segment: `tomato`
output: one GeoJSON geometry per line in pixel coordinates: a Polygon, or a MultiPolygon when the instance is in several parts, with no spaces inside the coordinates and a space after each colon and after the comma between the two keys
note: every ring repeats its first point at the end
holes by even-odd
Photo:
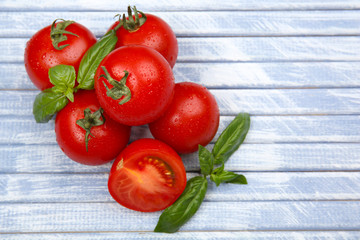
{"type": "MultiPolygon", "coordinates": [[[[59,48],[63,48],[62,50],[58,50],[53,46],[53,42],[50,36],[51,30],[51,24],[35,33],[26,44],[24,59],[26,70],[30,79],[38,89],[43,90],[53,86],[50,81],[48,76],[48,72],[51,67],[61,64],[74,66],[75,70],[77,71],[81,60],[86,51],[97,41],[93,33],[88,29],[82,25],[75,22],[73,22],[64,29],[67,31],[77,35],[77,36],[65,33],[62,37],[66,36],[67,40],[63,41],[58,44],[59,48]],[[67,43],[69,46],[64,47],[67,43]]],[[[59,22],[54,25],[57,26],[65,22],[59,22]]]]}
{"type": "Polygon", "coordinates": [[[174,203],[184,190],[186,185],[186,172],[182,161],[179,155],[170,147],[164,143],[154,139],[145,138],[135,141],[127,146],[116,159],[112,166],[109,176],[108,183],[108,188],[111,195],[116,201],[125,207],[138,211],[146,212],[150,212],[162,210],[174,203]]]}
{"type": "Polygon", "coordinates": [[[171,67],[159,53],[148,47],[137,45],[130,45],[116,49],[104,58],[96,72],[95,77],[95,88],[98,99],[101,105],[111,118],[123,124],[133,126],[146,124],[156,119],[162,115],[170,104],[173,96],[175,83],[171,67]]]}
{"type": "Polygon", "coordinates": [[[149,124],[150,131],[154,137],[166,143],[176,150],[179,153],[190,153],[197,150],[199,144],[205,146],[212,140],[216,133],[219,125],[219,109],[215,98],[205,87],[195,83],[187,82],[183,82],[175,84],[175,94],[172,102],[165,114],[155,121],[149,124]]]}
{"type": "Polygon", "coordinates": [[[98,165],[106,163],[114,159],[125,147],[129,141],[131,128],[127,126],[119,124],[107,116],[106,113],[102,113],[94,90],[80,90],[75,95],[75,101],[67,104],[56,116],[55,125],[56,139],[63,152],[71,159],[77,162],[88,165],[98,165]],[[85,114],[89,119],[87,122],[91,125],[87,126],[86,120],[80,120],[85,118],[85,114]],[[87,127],[88,131],[84,129],[87,127]]]}
{"type": "MultiPolygon", "coordinates": [[[[173,31],[169,25],[165,21],[158,17],[154,15],[146,13],[146,22],[138,28],[126,30],[123,26],[117,32],[118,40],[115,48],[123,46],[136,44],[137,45],[142,45],[150,47],[158,51],[162,55],[163,55],[172,67],[174,66],[177,59],[178,53],[178,45],[175,33],[173,31]]],[[[109,29],[113,29],[120,23],[117,20],[109,29]]],[[[141,14],[138,15],[141,17],[141,14]]],[[[135,19],[135,16],[132,17],[135,19]]]]}

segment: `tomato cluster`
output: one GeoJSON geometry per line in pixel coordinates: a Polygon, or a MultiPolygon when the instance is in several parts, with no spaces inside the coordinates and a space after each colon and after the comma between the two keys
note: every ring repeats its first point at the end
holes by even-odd
{"type": "Polygon", "coordinates": [[[190,82],[175,83],[175,79],[172,71],[178,55],[178,46],[176,36],[168,24],[157,16],[141,12],[129,7],[129,17],[121,16],[109,29],[107,33],[98,41],[87,27],[72,21],[56,20],[52,24],[39,31],[28,41],[25,51],[25,66],[30,79],[42,92],[35,99],[33,112],[37,122],[46,122],[56,114],[55,125],[56,139],[63,152],[71,159],[82,164],[97,165],[106,163],[115,159],[110,172],[108,184],[109,192],[117,202],[131,209],[141,211],[156,211],[164,209],[174,203],[184,190],[186,185],[186,174],[184,165],[179,154],[195,152],[199,145],[206,146],[216,134],[219,124],[219,108],[213,95],[203,86],[190,82]],[[155,140],[149,138],[136,140],[128,145],[132,127],[147,124],[155,140]]]}

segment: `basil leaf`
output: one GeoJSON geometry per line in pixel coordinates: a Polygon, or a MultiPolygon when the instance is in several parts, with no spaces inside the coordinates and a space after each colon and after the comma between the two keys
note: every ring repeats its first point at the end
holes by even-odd
{"type": "Polygon", "coordinates": [[[205,196],[207,189],[208,184],[207,179],[201,176],[197,176],[188,180],[185,190],[175,203],[166,209],[164,211],[161,215],[157,224],[154,230],[156,232],[160,232],[173,233],[179,230],[181,226],[185,224],[198,210],[205,196]]]}
{"type": "Polygon", "coordinates": [[[63,93],[64,92],[65,92],[67,88],[72,88],[75,86],[75,82],[76,74],[74,67],[69,65],[58,65],[49,69],[49,76],[50,82],[54,85],[64,89],[63,93]]]}
{"type": "Polygon", "coordinates": [[[73,89],[75,85],[76,72],[73,66],[65,65],[58,65],[49,69],[49,74],[50,82],[54,84],[52,91],[58,93],[63,93],[72,103],[74,100],[73,89]]]}
{"type": "Polygon", "coordinates": [[[243,142],[247,134],[250,127],[250,117],[248,113],[240,113],[228,126],[222,133],[219,137],[214,146],[212,152],[215,158],[215,164],[222,164],[226,162],[229,158],[240,146],[243,142]]]}
{"type": "Polygon", "coordinates": [[[214,164],[214,157],[210,151],[204,147],[200,145],[199,146],[199,159],[201,171],[202,174],[206,176],[207,175],[208,175],[212,172],[214,164]]]}
{"type": "Polygon", "coordinates": [[[37,123],[45,123],[49,121],[53,116],[53,115],[59,111],[67,105],[68,101],[67,97],[62,93],[60,92],[55,92],[51,89],[47,89],[37,95],[34,102],[33,107],[33,114],[37,123]]]}
{"type": "Polygon", "coordinates": [[[94,77],[97,69],[101,62],[115,47],[117,41],[116,30],[111,30],[106,34],[96,43],[91,47],[90,47],[81,60],[78,72],[77,80],[79,84],[77,88],[82,89],[90,90],[94,88],[94,77]]]}
{"type": "Polygon", "coordinates": [[[218,186],[222,183],[226,183],[241,184],[247,184],[247,181],[245,176],[237,174],[236,173],[223,170],[223,171],[216,173],[211,174],[210,178],[214,183],[215,181],[216,186],[218,186]]]}

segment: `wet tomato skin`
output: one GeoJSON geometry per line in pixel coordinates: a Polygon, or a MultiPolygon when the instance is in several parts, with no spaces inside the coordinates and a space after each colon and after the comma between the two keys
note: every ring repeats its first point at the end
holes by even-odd
{"type": "Polygon", "coordinates": [[[94,90],[80,90],[75,95],[75,101],[71,102],[56,115],[55,125],[56,139],[63,152],[71,159],[79,163],[87,165],[100,165],[114,160],[117,156],[125,147],[129,141],[131,128],[128,126],[122,125],[114,121],[104,113],[103,114],[105,121],[103,125],[91,127],[91,132],[94,136],[89,136],[88,147],[88,151],[86,150],[85,139],[86,131],[78,125],[76,124],[76,120],[84,118],[84,111],[87,107],[93,112],[97,111],[100,107],[94,90]]]}
{"type": "Polygon", "coordinates": [[[114,199],[123,206],[133,210],[145,212],[151,212],[163,210],[172,204],[181,194],[184,190],[186,185],[186,172],[182,161],[179,155],[170,147],[164,143],[155,139],[143,138],[135,141],[127,146],[116,159],[112,166],[109,176],[108,184],[109,192],[114,199]]]}
{"type": "Polygon", "coordinates": [[[173,100],[167,111],[157,120],[149,124],[150,130],[155,139],[161,140],[169,145],[179,153],[189,153],[194,152],[198,149],[198,145],[206,146],[212,140],[216,133],[219,125],[219,117],[220,119],[219,108],[215,98],[205,87],[195,83],[189,82],[184,82],[175,84],[175,91],[173,100]]]}
{"type": "Polygon", "coordinates": [[[175,80],[172,70],[164,58],[157,52],[149,47],[136,45],[131,45],[122,47],[116,49],[104,58],[96,72],[95,77],[95,88],[98,99],[101,105],[110,117],[122,124],[133,126],[143,125],[155,120],[163,114],[170,104],[174,94],[175,80]],[[125,74],[125,70],[129,72],[126,82],[126,86],[130,89],[131,95],[131,99],[127,102],[123,104],[119,104],[122,98],[118,100],[113,99],[107,95],[107,90],[104,84],[110,89],[114,87],[102,76],[105,75],[102,67],[106,68],[112,78],[119,82],[125,74]]]}
{"type": "Polygon", "coordinates": [[[53,84],[49,81],[48,72],[50,68],[60,64],[69,65],[73,65],[77,73],[77,71],[81,60],[86,51],[94,44],[95,44],[97,40],[94,34],[84,26],[75,22],[66,27],[66,31],[68,31],[78,35],[78,37],[68,34],[64,34],[67,38],[67,40],[60,43],[59,47],[68,44],[70,45],[61,50],[58,50],[53,47],[50,35],[51,29],[51,24],[35,33],[26,44],[24,56],[25,67],[30,79],[38,89],[43,90],[53,87],[53,84]]]}
{"type": "MultiPolygon", "coordinates": [[[[173,31],[169,25],[165,21],[158,17],[154,15],[150,14],[146,14],[147,19],[145,23],[138,29],[134,31],[129,31],[121,27],[117,32],[118,41],[115,47],[117,48],[122,46],[131,45],[142,45],[150,47],[154,49],[160,53],[169,63],[173,67],[177,59],[178,53],[178,45],[175,33],[173,31]]],[[[117,20],[110,28],[111,29],[115,28],[119,23],[117,20]]]]}

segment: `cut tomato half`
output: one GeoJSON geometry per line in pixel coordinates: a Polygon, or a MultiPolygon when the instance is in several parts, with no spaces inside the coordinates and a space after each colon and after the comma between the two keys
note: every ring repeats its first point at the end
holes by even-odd
{"type": "Polygon", "coordinates": [[[150,212],[162,210],[174,203],[184,190],[186,185],[186,172],[182,161],[180,157],[171,147],[160,141],[153,139],[141,139],[132,143],[118,156],[113,165],[110,172],[108,184],[109,192],[114,199],[123,206],[133,210],[145,212],[150,212]]]}

